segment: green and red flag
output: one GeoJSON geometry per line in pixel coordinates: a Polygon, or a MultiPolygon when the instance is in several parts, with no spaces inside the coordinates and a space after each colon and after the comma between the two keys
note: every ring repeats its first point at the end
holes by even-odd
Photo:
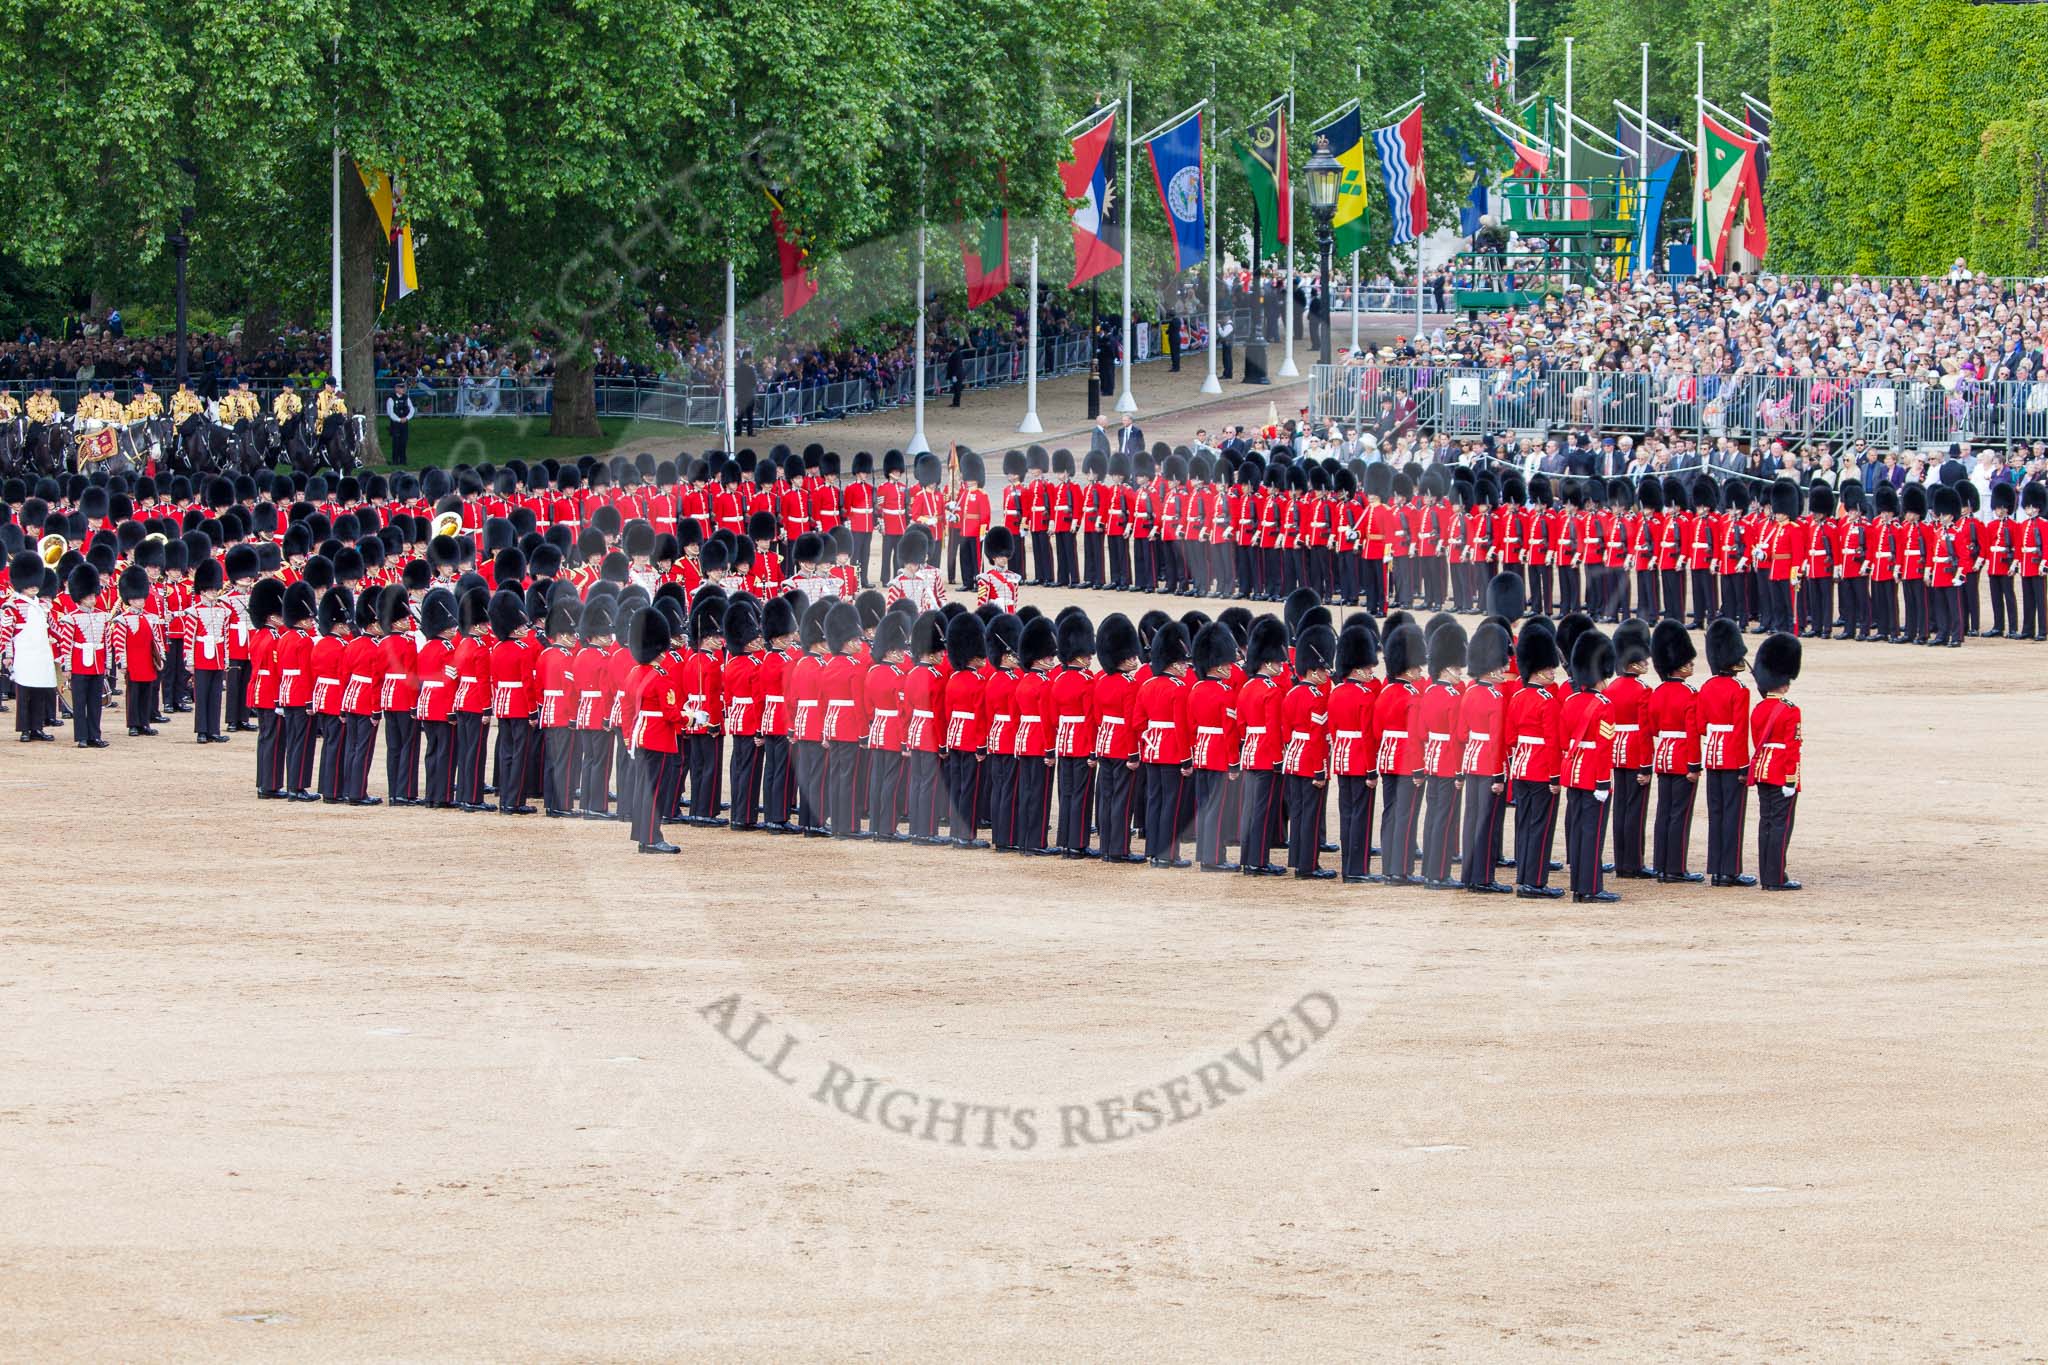
{"type": "Polygon", "coordinates": [[[783,203],[774,190],[763,187],[771,208],[771,224],[777,247],[782,299],[782,316],[787,320],[816,297],[819,287],[806,266],[808,254],[789,226],[783,203]]]}
{"type": "Polygon", "coordinates": [[[1695,226],[1695,242],[1702,260],[1717,273],[1727,270],[1730,247],[1737,244],[1752,257],[1760,259],[1767,253],[1768,239],[1758,159],[1759,142],[1734,131],[1703,111],[1700,115],[1700,144],[1695,171],[1700,176],[1699,219],[1695,226]]]}
{"type": "Polygon", "coordinates": [[[962,244],[962,257],[966,280],[968,307],[974,308],[997,298],[1010,286],[1011,277],[1007,211],[999,211],[997,215],[967,224],[970,235],[962,244]]]}

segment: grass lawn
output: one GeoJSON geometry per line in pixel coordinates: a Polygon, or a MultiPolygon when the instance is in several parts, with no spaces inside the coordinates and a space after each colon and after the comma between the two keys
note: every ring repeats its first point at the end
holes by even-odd
{"type": "MultiPolygon", "coordinates": [[[[694,452],[704,444],[703,434],[675,424],[620,418],[601,418],[602,437],[556,438],[547,435],[547,419],[434,417],[415,420],[408,450],[408,467],[415,470],[433,466],[488,463],[501,464],[514,457],[534,464],[549,457],[568,462],[586,454],[605,454],[627,443],[652,442],[659,456],[672,457],[687,445],[694,452]]],[[[379,439],[384,439],[387,428],[379,422],[379,439]]],[[[395,466],[375,466],[387,470],[395,466]]]]}

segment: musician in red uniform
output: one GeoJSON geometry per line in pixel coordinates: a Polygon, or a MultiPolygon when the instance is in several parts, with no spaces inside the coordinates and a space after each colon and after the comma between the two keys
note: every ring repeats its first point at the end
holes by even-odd
{"type": "Polygon", "coordinates": [[[1759,647],[1753,677],[1761,699],[1749,717],[1749,733],[1755,758],[1750,779],[1759,794],[1759,881],[1764,890],[1799,891],[1802,884],[1786,875],[1786,857],[1794,821],[1797,798],[1803,782],[1801,755],[1802,729],[1799,709],[1786,699],[1791,683],[1797,679],[1801,665],[1801,645],[1796,638],[1781,634],[1766,639],[1759,647]]]}
{"type": "Polygon", "coordinates": [[[152,591],[148,576],[140,565],[132,564],[120,573],[117,583],[119,605],[107,623],[108,645],[112,671],[126,676],[125,703],[128,736],[155,736],[159,733],[150,722],[157,713],[158,693],[165,656],[165,639],[146,607],[152,591]]]}
{"type": "Polygon", "coordinates": [[[1613,676],[1616,653],[1611,642],[1597,631],[1587,631],[1574,642],[1570,670],[1572,693],[1562,704],[1558,729],[1563,746],[1561,778],[1566,792],[1566,846],[1574,903],[1612,903],[1620,897],[1604,888],[1602,875],[1607,817],[1612,795],[1614,727],[1612,720],[1613,704],[1602,690],[1613,676]]]}
{"type": "Polygon", "coordinates": [[[1238,870],[1228,858],[1230,835],[1225,823],[1226,785],[1239,780],[1238,761],[1241,743],[1231,675],[1239,658],[1238,640],[1228,625],[1216,620],[1201,627],[1192,644],[1192,667],[1195,679],[1187,695],[1188,722],[1193,734],[1189,758],[1195,786],[1196,861],[1204,872],[1225,872],[1238,870]]]}
{"type": "Polygon", "coordinates": [[[1746,667],[1746,645],[1733,620],[1712,622],[1705,637],[1705,656],[1711,675],[1699,691],[1697,701],[1701,730],[1701,763],[1706,775],[1708,827],[1707,876],[1714,887],[1755,886],[1755,879],[1739,871],[1750,761],[1749,693],[1736,676],[1746,667]]]}
{"type": "Polygon", "coordinates": [[[195,567],[192,580],[193,600],[181,613],[192,676],[196,742],[203,743],[228,742],[221,732],[221,706],[230,645],[237,609],[224,599],[225,578],[221,561],[207,557],[195,567]]]}
{"type": "Polygon", "coordinates": [[[1285,740],[1281,763],[1288,784],[1289,862],[1294,878],[1302,880],[1334,880],[1336,871],[1318,866],[1324,831],[1329,759],[1328,740],[1328,704],[1330,673],[1335,661],[1337,638],[1327,626],[1316,625],[1304,630],[1294,644],[1294,674],[1297,680],[1282,699],[1277,715],[1285,740]]]}
{"type": "Polygon", "coordinates": [[[1495,880],[1496,863],[1501,845],[1506,809],[1506,700],[1501,688],[1512,661],[1513,644],[1506,629],[1490,620],[1479,625],[1467,647],[1467,671],[1471,682],[1461,693],[1457,729],[1461,750],[1459,767],[1464,789],[1464,815],[1460,846],[1462,854],[1461,885],[1470,893],[1506,894],[1511,888],[1495,880]]]}
{"type": "Polygon", "coordinates": [[[1562,897],[1562,890],[1548,885],[1549,866],[1555,831],[1561,736],[1560,718],[1561,702],[1554,690],[1562,658],[1556,637],[1536,618],[1522,626],[1516,642],[1515,663],[1522,684],[1508,701],[1506,732],[1512,745],[1509,773],[1516,815],[1517,898],[1554,899],[1562,897]]]}
{"type": "Polygon", "coordinates": [[[1076,611],[1064,614],[1057,622],[1055,643],[1060,665],[1050,677],[1050,699],[1059,805],[1053,841],[1064,858],[1077,859],[1089,857],[1089,835],[1095,776],[1094,747],[1098,724],[1095,677],[1089,667],[1096,650],[1095,631],[1086,614],[1076,611]]]}

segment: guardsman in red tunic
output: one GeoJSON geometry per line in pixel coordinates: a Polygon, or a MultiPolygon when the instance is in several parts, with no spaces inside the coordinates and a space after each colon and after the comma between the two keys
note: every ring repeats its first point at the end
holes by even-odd
{"type": "Polygon", "coordinates": [[[157,713],[161,672],[166,656],[165,639],[146,607],[153,591],[143,567],[131,563],[118,577],[119,607],[110,618],[107,629],[111,669],[126,677],[125,700],[129,736],[155,736],[158,732],[150,722],[157,713]]]}
{"type": "Polygon", "coordinates": [[[1422,810],[1423,736],[1413,714],[1427,678],[1427,643],[1419,627],[1403,624],[1387,635],[1382,649],[1386,680],[1375,701],[1372,730],[1377,737],[1375,763],[1381,791],[1381,836],[1382,866],[1387,884],[1401,886],[1414,884],[1413,865],[1416,836],[1422,810]]]}
{"type": "Polygon", "coordinates": [[[1719,613],[1715,574],[1717,542],[1723,523],[1719,508],[1719,491],[1711,479],[1701,478],[1695,482],[1692,492],[1693,511],[1688,522],[1683,547],[1684,564],[1690,576],[1692,597],[1690,622],[1692,629],[1703,630],[1709,617],[1719,613]]]}
{"type": "Polygon", "coordinates": [[[1607,816],[1613,789],[1613,704],[1602,690],[1614,673],[1615,651],[1611,641],[1596,631],[1587,631],[1574,642],[1570,671],[1573,691],[1561,707],[1559,731],[1564,747],[1561,778],[1567,793],[1566,830],[1567,856],[1574,903],[1604,903],[1618,901],[1618,894],[1605,890],[1602,878],[1607,816]]]}
{"type": "MultiPolygon", "coordinates": [[[[1371,673],[1378,662],[1378,638],[1363,627],[1343,631],[1338,637],[1327,710],[1330,770],[1338,785],[1338,825],[1341,880],[1346,884],[1378,882],[1381,877],[1369,871],[1374,803],[1377,788],[1376,749],[1373,738],[1374,709],[1383,684],[1371,673]]],[[[1269,676],[1248,679],[1244,691],[1248,696],[1263,685],[1264,696],[1275,696],[1269,676]]],[[[1245,818],[1249,828],[1254,818],[1248,810],[1245,818]]],[[[1259,623],[1254,624],[1254,637],[1259,635],[1259,623]]],[[[1284,631],[1273,632],[1283,642],[1284,631]]],[[[1261,663],[1268,657],[1262,649],[1261,663]]]]}
{"type": "Polygon", "coordinates": [[[1096,728],[1091,747],[1095,763],[1095,820],[1097,841],[1104,863],[1136,864],[1144,859],[1131,851],[1132,831],[1142,805],[1137,798],[1140,748],[1132,720],[1136,705],[1143,651],[1137,629],[1125,615],[1118,613],[1107,616],[1096,632],[1096,654],[1100,670],[1094,680],[1091,708],[1096,728]]]}
{"type": "Polygon", "coordinates": [[[1507,733],[1512,747],[1509,773],[1516,813],[1517,897],[1528,899],[1557,899],[1564,892],[1548,885],[1549,864],[1555,831],[1561,743],[1560,701],[1553,690],[1562,660],[1557,640],[1550,630],[1533,620],[1522,626],[1516,642],[1516,665],[1522,684],[1507,703],[1507,733]]]}
{"type": "Polygon", "coordinates": [[[1658,881],[1669,884],[1702,882],[1703,876],[1686,869],[1694,799],[1699,780],[1701,733],[1697,698],[1688,681],[1698,655],[1689,635],[1674,622],[1661,622],[1651,634],[1651,660],[1660,681],[1646,702],[1644,723],[1652,744],[1652,764],[1657,780],[1657,803],[1652,852],[1658,881]]]}
{"type": "Polygon", "coordinates": [[[1701,762],[1706,775],[1708,823],[1708,877],[1714,887],[1754,886],[1755,879],[1741,872],[1741,848],[1750,764],[1749,693],[1736,676],[1746,667],[1746,644],[1732,620],[1712,622],[1706,635],[1705,654],[1711,676],[1699,690],[1697,702],[1701,728],[1701,762]]]}
{"type": "Polygon", "coordinates": [[[2017,637],[2038,642],[2048,636],[2048,595],[2044,590],[2044,571],[2048,571],[2048,487],[2036,481],[2027,485],[2021,491],[2022,516],[2016,524],[2017,546],[2016,550],[2022,607],[2017,637]]]}
{"type": "Polygon", "coordinates": [[[1759,646],[1753,676],[1760,700],[1748,720],[1755,759],[1750,777],[1759,794],[1759,881],[1764,890],[1797,891],[1802,884],[1786,875],[1786,859],[1802,777],[1800,711],[1786,699],[1791,683],[1797,679],[1801,665],[1801,645],[1796,638],[1782,634],[1769,637],[1759,646]]]}
{"type": "Polygon", "coordinates": [[[1974,483],[1966,480],[1953,486],[1961,499],[1962,511],[1954,530],[1953,544],[1959,578],[1958,589],[1962,635],[1982,636],[1980,582],[1983,567],[1982,534],[1988,523],[1979,520],[1981,509],[1980,494],[1974,483]]]}
{"type": "Polygon", "coordinates": [[[1018,669],[1013,690],[1014,728],[1010,745],[1015,765],[1015,800],[1010,828],[1013,849],[1029,857],[1048,854],[1047,835],[1052,773],[1056,759],[1051,674],[1059,665],[1057,632],[1051,619],[1041,616],[1024,623],[1017,658],[1018,669]]]}
{"type": "Polygon", "coordinates": [[[1072,611],[1057,621],[1054,640],[1059,664],[1049,678],[1049,704],[1058,798],[1054,845],[1066,859],[1089,857],[1089,833],[1093,802],[1095,770],[1094,747],[1099,719],[1095,708],[1096,678],[1089,666],[1096,649],[1095,630],[1084,612],[1072,611]]]}
{"type": "Polygon", "coordinates": [[[1838,510],[1834,487],[1825,483],[1815,483],[1808,491],[1808,516],[1798,522],[1798,527],[1805,553],[1800,579],[1801,633],[1816,638],[1824,637],[1831,632],[1835,611],[1834,584],[1839,574],[1836,542],[1831,526],[1838,510]]]}
{"type": "Polygon", "coordinates": [[[1496,863],[1501,845],[1506,807],[1506,700],[1500,687],[1512,662],[1513,644],[1506,630],[1496,622],[1484,622],[1475,630],[1467,648],[1467,672],[1471,681],[1460,696],[1457,733],[1461,751],[1459,766],[1464,788],[1464,813],[1460,848],[1462,853],[1461,884],[1470,893],[1506,894],[1511,888],[1494,880],[1496,863]]]}
{"type": "Polygon", "coordinates": [[[638,851],[651,854],[676,854],[681,850],[664,838],[660,822],[674,795],[678,778],[677,728],[683,712],[680,685],[668,656],[673,634],[667,618],[658,608],[637,610],[627,627],[628,652],[634,664],[623,683],[621,712],[628,769],[622,780],[622,805],[626,805],[638,851]]]}
{"type": "Polygon", "coordinates": [[[402,582],[388,585],[378,595],[377,608],[381,636],[376,664],[379,674],[377,705],[381,712],[385,744],[387,800],[393,806],[420,805],[420,730],[415,715],[419,694],[418,659],[420,648],[409,593],[402,582]]]}
{"type": "Polygon", "coordinates": [[[455,741],[454,768],[454,801],[457,808],[472,813],[483,811],[488,723],[491,711],[491,646],[487,638],[491,625],[491,597],[483,588],[471,588],[458,602],[459,632],[452,659],[455,676],[451,706],[455,741]]]}
{"type": "Polygon", "coordinates": [[[369,774],[375,752],[384,674],[382,639],[384,631],[380,610],[381,589],[367,588],[354,602],[354,633],[342,658],[341,721],[343,736],[339,795],[343,801],[356,806],[383,805],[382,799],[368,795],[369,774]]]}
{"type": "Polygon", "coordinates": [[[1130,482],[1132,465],[1130,455],[1114,454],[1108,461],[1108,475],[1104,503],[1108,586],[1114,590],[1128,590],[1132,583],[1131,528],[1135,505],[1130,482]]]}
{"type": "Polygon", "coordinates": [[[543,633],[547,642],[533,660],[533,686],[537,694],[536,723],[541,746],[543,810],[548,817],[571,817],[576,777],[576,723],[579,701],[574,665],[578,648],[578,610],[571,598],[558,600],[544,618],[543,633]]]}
{"type": "Polygon", "coordinates": [[[1904,606],[1901,637],[1915,645],[1925,644],[1928,636],[1927,555],[1928,541],[1925,521],[1928,511],[1927,491],[1921,484],[1907,483],[1900,490],[1901,518],[1893,528],[1894,553],[1904,606]]]}
{"type": "Polygon", "coordinates": [[[310,663],[315,679],[309,706],[319,735],[318,786],[320,798],[329,805],[342,802],[342,755],[345,747],[345,727],[342,720],[342,701],[345,684],[343,662],[354,633],[354,601],[346,589],[330,587],[320,600],[317,617],[319,637],[311,649],[310,663]]]}
{"type": "Polygon", "coordinates": [[[834,603],[823,620],[827,653],[818,673],[819,693],[823,707],[821,741],[823,748],[823,815],[831,836],[840,840],[861,837],[859,788],[861,749],[868,727],[865,705],[866,658],[859,609],[849,600],[834,603]]]}
{"type": "Polygon", "coordinates": [[[536,809],[528,803],[527,775],[531,769],[531,749],[536,706],[532,633],[523,598],[517,592],[502,590],[494,594],[488,604],[489,624],[496,641],[489,649],[490,704],[498,729],[495,770],[498,788],[498,812],[525,816],[536,809]]]}
{"type": "Polygon", "coordinates": [[[2020,639],[2017,599],[2014,585],[2018,564],[2016,545],[2018,524],[2012,518],[2018,507],[2018,489],[2010,483],[1998,483],[1989,490],[1993,517],[1979,527],[1979,542],[1992,603],[1991,635],[2020,639]]]}
{"type": "Polygon", "coordinates": [[[1288,782],[1289,862],[1294,878],[1302,880],[1330,880],[1338,874],[1317,864],[1324,833],[1329,760],[1329,683],[1337,646],[1335,634],[1326,626],[1316,625],[1304,630],[1294,644],[1294,673],[1297,680],[1284,696],[1277,711],[1284,740],[1282,767],[1288,782]]]}
{"type": "Polygon", "coordinates": [[[1189,862],[1178,855],[1182,824],[1184,780],[1192,771],[1189,761],[1191,736],[1187,709],[1192,646],[1184,626],[1170,621],[1157,627],[1149,647],[1149,674],[1138,684],[1130,722],[1137,734],[1139,756],[1145,783],[1145,819],[1146,855],[1154,868],[1187,867],[1189,862]]]}
{"type": "Polygon", "coordinates": [[[988,717],[984,703],[985,681],[982,671],[990,658],[984,623],[972,613],[960,613],[946,627],[946,657],[952,671],[944,684],[942,745],[946,756],[946,783],[950,837],[953,847],[967,849],[987,848],[987,842],[977,837],[981,797],[981,767],[986,754],[988,717]]]}
{"type": "Polygon", "coordinates": [[[1615,876],[1624,879],[1653,879],[1655,870],[1645,868],[1645,848],[1654,748],[1646,717],[1650,689],[1643,679],[1650,665],[1652,628],[1642,620],[1632,620],[1617,628],[1614,636],[1615,674],[1603,691],[1611,704],[1613,789],[1611,816],[1613,824],[1615,876]]]}
{"type": "Polygon", "coordinates": [[[883,455],[883,480],[875,489],[874,499],[877,527],[881,536],[880,561],[876,581],[887,582],[895,572],[895,549],[909,522],[909,490],[905,481],[905,458],[902,451],[891,449],[883,455]]]}
{"type": "MultiPolygon", "coordinates": [[[[1285,870],[1271,862],[1271,852],[1278,841],[1285,813],[1285,786],[1280,768],[1284,747],[1280,710],[1287,684],[1288,638],[1285,623],[1266,615],[1251,623],[1244,666],[1247,678],[1237,691],[1237,717],[1242,742],[1237,761],[1244,789],[1240,806],[1240,871],[1247,876],[1278,876],[1285,870]]],[[[1365,821],[1371,820],[1368,792],[1365,821]]]]}
{"type": "Polygon", "coordinates": [[[453,808],[455,800],[454,698],[458,676],[455,662],[460,614],[458,600],[449,589],[436,587],[424,594],[420,609],[421,643],[415,663],[419,685],[415,714],[423,740],[423,806],[439,809],[453,808]]]}
{"type": "Polygon", "coordinates": [[[1964,630],[1964,619],[1960,588],[1964,574],[1958,547],[1967,530],[1957,486],[1937,485],[1931,494],[1935,522],[1925,528],[1927,549],[1926,588],[1931,610],[1932,632],[1929,642],[1933,646],[1961,647],[1964,630]]]}
{"type": "Polygon", "coordinates": [[[287,590],[279,578],[262,578],[251,586],[246,608],[251,624],[247,708],[257,717],[256,772],[257,795],[262,799],[284,799],[286,777],[284,721],[280,703],[281,681],[276,652],[283,630],[283,613],[287,590]]]}
{"type": "Polygon", "coordinates": [[[1081,587],[1099,589],[1109,582],[1107,575],[1106,544],[1112,490],[1106,482],[1109,466],[1108,456],[1102,451],[1090,451],[1083,457],[1079,515],[1082,552],[1081,587]]]}
{"type": "Polygon", "coordinates": [[[1871,638],[1890,644],[1899,638],[1898,562],[1898,538],[1896,534],[1899,508],[1898,495],[1889,483],[1880,482],[1874,492],[1872,501],[1873,517],[1867,528],[1867,551],[1869,562],[1870,607],[1869,614],[1871,638]]]}
{"type": "Polygon", "coordinates": [[[1227,854],[1232,833],[1225,824],[1226,785],[1239,779],[1238,761],[1241,748],[1235,690],[1230,679],[1240,656],[1237,640],[1229,625],[1216,620],[1203,626],[1194,639],[1192,650],[1195,681],[1188,692],[1187,711],[1193,738],[1189,758],[1195,784],[1196,861],[1203,872],[1237,871],[1227,854]]]}
{"type": "Polygon", "coordinates": [[[1459,818],[1459,780],[1463,746],[1458,728],[1468,639],[1462,626],[1447,620],[1427,634],[1427,670],[1430,681],[1409,711],[1411,726],[1421,737],[1421,763],[1418,772],[1423,803],[1421,881],[1431,890],[1452,890],[1459,884],[1452,877],[1459,818]]]}
{"type": "Polygon", "coordinates": [[[937,833],[944,804],[944,704],[945,678],[940,666],[946,661],[948,623],[938,613],[926,611],[913,619],[910,635],[913,665],[906,673],[901,690],[906,719],[904,752],[907,769],[904,786],[910,842],[928,845],[944,842],[937,833]]]}
{"type": "Polygon", "coordinates": [[[874,461],[870,451],[856,451],[851,460],[852,482],[846,484],[841,494],[845,525],[854,542],[854,561],[858,568],[860,583],[865,586],[872,581],[872,544],[877,525],[877,490],[874,480],[874,461]]]}
{"type": "Polygon", "coordinates": [[[1838,516],[1829,528],[1835,547],[1835,560],[1842,628],[1839,639],[1866,639],[1871,617],[1869,582],[1869,526],[1865,519],[1865,501],[1860,481],[1852,479],[1840,489],[1838,516]]]}

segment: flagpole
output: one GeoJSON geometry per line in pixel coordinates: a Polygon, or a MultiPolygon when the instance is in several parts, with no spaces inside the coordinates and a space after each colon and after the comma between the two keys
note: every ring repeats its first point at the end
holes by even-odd
{"type": "MultiPolygon", "coordinates": [[[[1564,180],[1569,183],[1573,178],[1573,87],[1574,65],[1574,39],[1568,36],[1563,39],[1565,63],[1564,86],[1564,155],[1565,167],[1564,180]]],[[[1571,190],[1566,188],[1567,201],[1564,207],[1568,215],[1573,213],[1570,198],[1571,190]]]]}
{"type": "Polygon", "coordinates": [[[342,324],[341,157],[336,127],[332,152],[331,183],[331,284],[330,297],[331,319],[331,366],[337,388],[342,383],[342,324]]]}
{"type": "Polygon", "coordinates": [[[1117,412],[1135,412],[1137,408],[1131,386],[1131,372],[1133,337],[1131,272],[1132,268],[1132,167],[1134,140],[1134,107],[1133,82],[1128,79],[1124,114],[1125,132],[1123,175],[1123,192],[1118,212],[1122,261],[1121,302],[1122,312],[1119,393],[1114,407],[1117,412]]]}
{"type": "Polygon", "coordinates": [[[1701,252],[1709,248],[1704,239],[1703,209],[1704,205],[1703,189],[1706,160],[1704,122],[1704,42],[1696,42],[1696,97],[1694,138],[1695,142],[1695,165],[1693,171],[1693,183],[1694,263],[1696,276],[1704,273],[1701,252]]]}
{"type": "MultiPolygon", "coordinates": [[[[913,359],[913,368],[918,371],[918,399],[913,417],[915,427],[903,452],[907,454],[923,454],[933,446],[924,436],[924,317],[924,193],[921,189],[918,198],[918,358],[913,359]]],[[[917,179],[924,183],[924,172],[920,171],[917,179]]]]}
{"type": "MultiPolygon", "coordinates": [[[[1415,231],[1416,265],[1416,327],[1415,348],[1420,358],[1422,337],[1424,330],[1423,303],[1424,273],[1424,235],[1419,231],[1415,231]]],[[[1426,97],[1426,68],[1419,83],[1423,88],[1418,96],[1418,103],[1426,97]]]]}
{"type": "Polygon", "coordinates": [[[1035,234],[1032,240],[1029,274],[1027,364],[1027,402],[1026,411],[1017,430],[1021,433],[1029,434],[1042,433],[1043,427],[1037,410],[1039,325],[1038,316],[1039,286],[1039,239],[1035,234]]]}
{"type": "Polygon", "coordinates": [[[736,292],[734,264],[730,258],[725,264],[724,371],[725,450],[728,455],[735,453],[736,409],[736,330],[735,326],[736,292]]]}
{"type": "MultiPolygon", "coordinates": [[[[1278,373],[1281,378],[1296,377],[1300,374],[1294,358],[1294,298],[1295,278],[1294,233],[1292,224],[1291,175],[1287,178],[1288,202],[1284,205],[1288,229],[1285,259],[1285,280],[1283,286],[1283,305],[1284,345],[1283,360],[1278,373]]],[[[1295,119],[1294,60],[1290,57],[1290,87],[1287,98],[1287,134],[1291,138],[1295,119]]],[[[1287,160],[1291,160],[1291,149],[1288,150],[1287,160]]],[[[1282,147],[1286,147],[1286,139],[1282,138],[1282,147]]]]}
{"type": "MultiPolygon", "coordinates": [[[[1641,46],[1638,164],[1637,168],[1638,184],[1637,196],[1639,214],[1643,213],[1649,174],[1648,156],[1649,122],[1647,113],[1650,75],[1650,44],[1644,41],[1641,46]]],[[[1653,272],[1656,264],[1651,259],[1653,226],[1646,217],[1639,231],[1638,272],[1653,272]]]]}
{"type": "Polygon", "coordinates": [[[1218,360],[1217,267],[1217,211],[1215,201],[1216,186],[1215,125],[1212,107],[1209,128],[1208,182],[1205,190],[1204,207],[1208,230],[1207,271],[1207,373],[1200,389],[1202,394],[1221,394],[1218,360]]]}
{"type": "Polygon", "coordinates": [[[1510,105],[1517,103],[1516,88],[1518,36],[1516,31],[1517,11],[1516,0],[1508,0],[1508,26],[1507,41],[1508,63],[1506,84],[1510,105]]]}

